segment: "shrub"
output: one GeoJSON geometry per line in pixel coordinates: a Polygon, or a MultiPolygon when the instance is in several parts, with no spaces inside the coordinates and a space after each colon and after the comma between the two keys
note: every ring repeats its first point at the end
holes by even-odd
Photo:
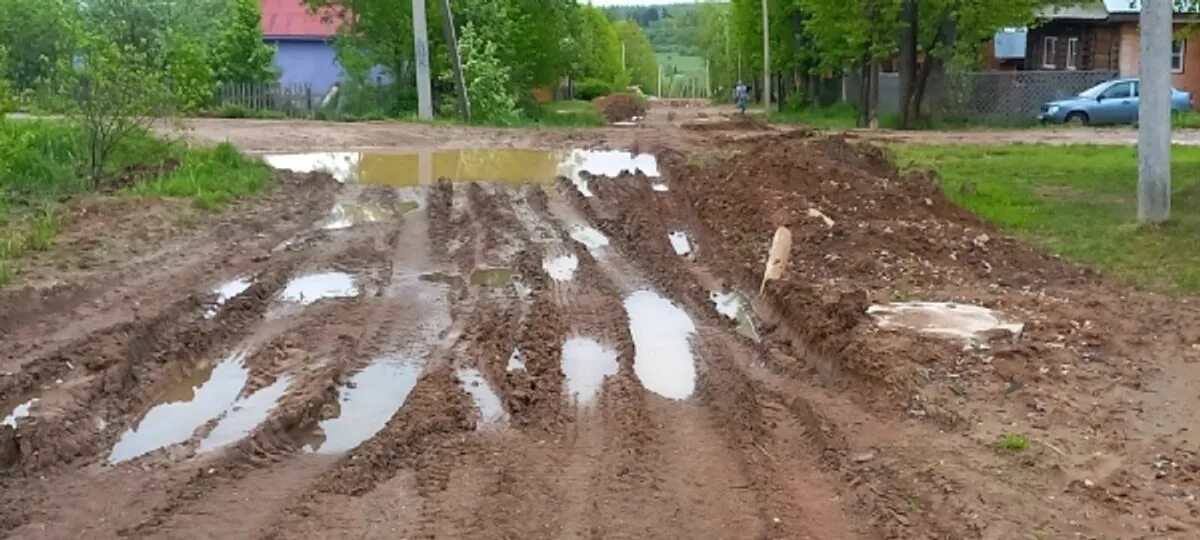
{"type": "Polygon", "coordinates": [[[576,84],[575,91],[576,98],[581,100],[590,101],[600,97],[608,96],[612,93],[613,89],[611,84],[601,80],[595,79],[586,79],[576,84]]]}

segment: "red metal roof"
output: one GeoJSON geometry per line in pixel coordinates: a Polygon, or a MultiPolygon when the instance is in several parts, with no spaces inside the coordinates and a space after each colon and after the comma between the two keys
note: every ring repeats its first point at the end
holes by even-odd
{"type": "Polygon", "coordinates": [[[332,37],[342,22],[329,11],[324,10],[312,15],[300,0],[262,0],[261,9],[264,36],[270,38],[293,38],[316,39],[332,37]]]}

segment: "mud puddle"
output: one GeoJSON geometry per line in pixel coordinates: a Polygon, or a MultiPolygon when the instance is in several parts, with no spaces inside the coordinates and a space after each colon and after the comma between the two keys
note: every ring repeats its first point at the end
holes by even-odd
{"type": "Polygon", "coordinates": [[[684,232],[680,231],[669,233],[668,239],[674,251],[678,255],[686,257],[692,254],[693,247],[688,235],[684,232]]]}
{"type": "Polygon", "coordinates": [[[737,324],[737,333],[756,342],[762,341],[755,325],[749,300],[743,295],[735,291],[731,292],[724,292],[714,291],[710,293],[710,298],[717,312],[737,324]]]}
{"type": "Polygon", "coordinates": [[[579,265],[579,261],[577,256],[573,254],[562,255],[545,258],[542,264],[543,268],[549,277],[556,281],[564,282],[573,280],[576,271],[579,265]]]}
{"type": "Polygon", "coordinates": [[[575,149],[568,151],[555,151],[504,148],[425,151],[402,153],[324,153],[268,155],[263,158],[272,167],[300,172],[327,171],[341,182],[354,181],[361,184],[394,187],[405,187],[431,184],[441,178],[457,182],[553,183],[559,176],[568,177],[587,197],[592,195],[583,176],[616,177],[624,172],[641,173],[651,178],[661,177],[656,157],[649,154],[635,154],[623,151],[575,149]]]}
{"type": "Polygon", "coordinates": [[[199,453],[207,453],[238,441],[245,437],[266,419],[286,392],[291,383],[291,376],[281,376],[272,384],[236,401],[226,412],[215,427],[201,442],[199,448],[199,453]]]}
{"type": "Polygon", "coordinates": [[[617,374],[619,367],[617,360],[618,354],[615,350],[605,347],[598,342],[589,338],[574,337],[565,341],[562,348],[562,369],[566,378],[566,393],[571,400],[580,405],[587,405],[593,402],[599,394],[605,378],[617,374]]]}
{"type": "MultiPolygon", "coordinates": [[[[350,228],[360,225],[373,223],[390,219],[392,214],[380,206],[372,204],[360,204],[338,203],[331,211],[329,215],[320,225],[323,230],[341,230],[350,228]]],[[[409,204],[416,205],[415,201],[409,204]]]]}
{"type": "Polygon", "coordinates": [[[887,329],[903,328],[938,337],[970,342],[986,340],[988,334],[998,331],[1019,335],[1023,330],[1024,324],[1011,320],[1004,314],[981,306],[941,302],[906,302],[871,306],[867,312],[874,316],[879,327],[887,329]]]}
{"type": "Polygon", "coordinates": [[[427,282],[440,283],[455,288],[460,288],[468,285],[493,288],[502,288],[518,282],[521,275],[511,268],[477,268],[466,278],[459,274],[436,272],[421,274],[420,279],[427,282]]]}
{"type": "Polygon", "coordinates": [[[217,296],[214,302],[205,313],[205,317],[210,319],[214,317],[219,313],[222,306],[232,298],[244,292],[253,284],[253,280],[245,277],[239,277],[216,287],[211,292],[217,296]]]}
{"type": "Polygon", "coordinates": [[[631,334],[635,345],[634,371],[644,387],[657,394],[672,399],[685,399],[691,396],[695,389],[696,379],[696,366],[690,340],[696,331],[695,324],[688,314],[665,298],[652,291],[640,291],[630,294],[623,302],[629,317],[631,334]]]}
{"type": "Polygon", "coordinates": [[[569,236],[575,241],[585,246],[593,256],[599,255],[603,250],[609,246],[609,239],[600,231],[590,226],[582,225],[575,225],[569,228],[569,236]]]}
{"type": "Polygon", "coordinates": [[[339,390],[339,413],[336,417],[322,421],[314,432],[303,438],[313,441],[306,446],[306,451],[324,454],[335,454],[351,450],[378,433],[404,404],[417,382],[424,367],[423,362],[399,358],[386,358],[374,362],[352,377],[349,383],[339,390]]]}
{"type": "Polygon", "coordinates": [[[519,349],[514,349],[506,365],[506,372],[526,371],[526,366],[524,357],[519,349]]]}
{"type": "Polygon", "coordinates": [[[507,418],[507,413],[503,407],[501,400],[481,372],[474,368],[463,368],[458,370],[456,375],[460,388],[469,395],[477,408],[479,427],[505,422],[507,418]]]}
{"type": "Polygon", "coordinates": [[[33,407],[39,399],[32,398],[15,406],[9,414],[0,422],[0,426],[7,426],[16,428],[19,421],[30,416],[33,407]]]}
{"type": "Polygon", "coordinates": [[[197,429],[218,416],[236,402],[238,396],[248,379],[248,371],[244,365],[245,353],[236,353],[217,364],[194,372],[179,381],[158,398],[149,411],[131,428],[123,434],[111,451],[108,461],[114,464],[129,460],[170,445],[187,441],[197,429]]]}
{"type": "Polygon", "coordinates": [[[288,170],[301,173],[318,172],[327,172],[338,181],[343,183],[353,178],[357,177],[362,154],[355,152],[327,152],[324,153],[280,154],[263,156],[263,160],[273,168],[288,170]]]}
{"type": "Polygon", "coordinates": [[[349,274],[340,272],[326,272],[306,275],[296,278],[289,282],[281,295],[283,301],[306,305],[328,298],[351,297],[356,297],[359,293],[354,277],[349,274]]]}

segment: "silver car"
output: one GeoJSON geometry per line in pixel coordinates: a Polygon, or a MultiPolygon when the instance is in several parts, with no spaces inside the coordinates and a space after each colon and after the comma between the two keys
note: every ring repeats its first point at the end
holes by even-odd
{"type": "MultiPolygon", "coordinates": [[[[1135,123],[1138,117],[1139,99],[1139,80],[1130,78],[1107,81],[1082,92],[1074,97],[1049,102],[1043,105],[1038,120],[1044,123],[1104,124],[1135,123]]],[[[1192,97],[1190,93],[1172,88],[1171,105],[1173,113],[1185,113],[1192,110],[1192,97]]]]}

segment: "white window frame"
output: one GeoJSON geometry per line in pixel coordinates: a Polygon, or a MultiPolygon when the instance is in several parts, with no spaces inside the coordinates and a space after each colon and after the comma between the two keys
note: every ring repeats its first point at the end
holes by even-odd
{"type": "Polygon", "coordinates": [[[1184,72],[1186,53],[1187,39],[1172,40],[1171,63],[1172,73],[1180,74],[1184,72]],[[1178,44],[1178,55],[1176,52],[1176,47],[1178,44]],[[1177,61],[1179,65],[1175,65],[1177,61]]]}
{"type": "Polygon", "coordinates": [[[1054,36],[1047,36],[1043,38],[1042,61],[1042,67],[1044,68],[1057,69],[1056,58],[1056,49],[1058,37],[1054,36]]]}
{"type": "Polygon", "coordinates": [[[1067,46],[1066,69],[1069,70],[1076,70],[1078,65],[1079,43],[1079,38],[1073,37],[1067,39],[1067,46]]]}

